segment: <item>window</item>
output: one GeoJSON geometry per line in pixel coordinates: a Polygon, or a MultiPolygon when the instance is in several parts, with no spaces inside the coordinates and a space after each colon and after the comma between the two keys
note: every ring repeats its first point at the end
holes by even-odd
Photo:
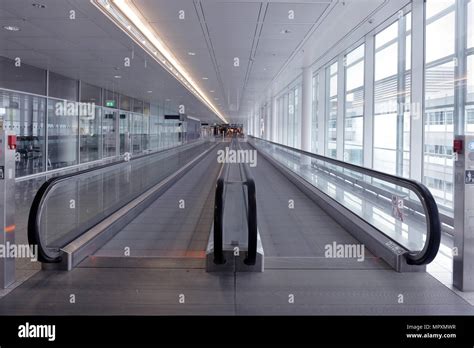
{"type": "Polygon", "coordinates": [[[473,48],[474,46],[474,5],[472,0],[469,0],[467,4],[467,37],[466,35],[467,43],[467,48],[473,48]]]}
{"type": "Polygon", "coordinates": [[[346,81],[345,104],[344,139],[344,161],[359,165],[363,165],[363,132],[364,100],[364,63],[365,45],[363,44],[345,56],[345,75],[346,81]]]}
{"type": "Polygon", "coordinates": [[[294,147],[294,143],[295,141],[294,137],[295,129],[295,93],[292,89],[289,93],[289,97],[288,116],[288,121],[286,129],[287,131],[287,145],[293,147],[294,147]]]}
{"type": "Polygon", "coordinates": [[[467,86],[466,107],[466,134],[474,134],[474,54],[472,54],[467,57],[467,86]]]}
{"type": "Polygon", "coordinates": [[[292,145],[296,148],[300,148],[301,146],[301,118],[300,97],[300,88],[301,87],[297,86],[294,91],[295,95],[294,108],[294,145],[292,145]]]}
{"type": "Polygon", "coordinates": [[[311,139],[311,151],[314,153],[318,153],[318,113],[319,81],[319,73],[312,77],[312,123],[311,128],[312,126],[311,139]]]}
{"type": "Polygon", "coordinates": [[[425,88],[424,165],[423,181],[429,187],[436,199],[438,204],[448,207],[452,207],[453,158],[452,153],[439,150],[452,146],[454,129],[453,122],[455,87],[455,0],[427,0],[426,5],[426,56],[425,88]]]}
{"type": "Polygon", "coordinates": [[[338,63],[336,62],[326,69],[326,72],[328,81],[327,106],[327,156],[331,157],[336,158],[337,154],[336,145],[337,134],[336,133],[338,106],[338,96],[337,92],[338,88],[337,84],[338,74],[338,63]]]}
{"type": "Polygon", "coordinates": [[[374,125],[373,136],[374,140],[373,163],[374,169],[391,174],[409,177],[410,125],[411,73],[411,14],[408,13],[380,32],[375,35],[375,72],[374,95],[374,125]]]}
{"type": "Polygon", "coordinates": [[[472,0],[467,3],[467,18],[468,16],[467,25],[467,83],[465,115],[465,134],[474,134],[474,4],[472,0]]]}

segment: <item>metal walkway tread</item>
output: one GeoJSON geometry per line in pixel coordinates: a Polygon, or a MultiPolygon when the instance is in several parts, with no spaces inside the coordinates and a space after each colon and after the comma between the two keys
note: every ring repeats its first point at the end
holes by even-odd
{"type": "Polygon", "coordinates": [[[205,269],[205,258],[203,257],[198,258],[194,257],[123,257],[119,258],[115,257],[109,257],[93,256],[84,260],[78,267],[85,268],[149,268],[172,269],[205,269]]]}
{"type": "Polygon", "coordinates": [[[216,161],[218,146],[205,157],[161,196],[96,252],[94,256],[125,258],[130,256],[135,257],[205,257],[205,251],[213,219],[213,205],[214,187],[220,166],[216,161]]]}
{"type": "Polygon", "coordinates": [[[426,273],[398,273],[391,270],[267,270],[263,273],[246,273],[228,274],[207,273],[202,269],[172,269],[96,268],[76,268],[70,272],[52,271],[40,272],[0,300],[0,315],[66,315],[70,314],[83,315],[243,315],[410,315],[474,315],[474,307],[426,273]],[[76,294],[76,304],[69,303],[69,294],[76,294]],[[290,294],[294,295],[295,302],[291,305],[288,300],[290,294]],[[182,293],[185,297],[185,303],[179,303],[179,297],[182,293]],[[398,303],[399,294],[403,294],[403,303],[398,303]]]}

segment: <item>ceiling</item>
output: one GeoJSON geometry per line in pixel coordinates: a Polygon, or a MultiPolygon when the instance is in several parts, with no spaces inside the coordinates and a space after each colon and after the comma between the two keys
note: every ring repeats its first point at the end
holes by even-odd
{"type": "MultiPolygon", "coordinates": [[[[226,118],[232,122],[242,122],[260,96],[276,86],[275,79],[284,75],[286,81],[297,76],[303,66],[310,65],[312,61],[328,49],[329,45],[345,35],[377,7],[383,0],[300,0],[293,1],[269,0],[128,0],[141,12],[142,16],[163,40],[191,76],[226,118]],[[304,57],[296,55],[303,48],[307,50],[304,57]],[[235,58],[239,59],[239,66],[234,66],[235,58]]],[[[40,3],[46,5],[46,9],[39,9],[31,5],[35,0],[0,0],[0,55],[12,58],[19,56],[25,63],[44,68],[134,97],[168,104],[177,109],[180,104],[185,105],[187,114],[209,122],[217,122],[218,118],[205,106],[109,20],[87,0],[36,0],[40,3]],[[1,29],[6,25],[16,25],[22,29],[18,32],[11,32],[1,29]],[[122,67],[124,57],[133,58],[130,69],[122,67]],[[69,10],[76,10],[76,20],[69,19],[69,10]],[[122,79],[115,79],[113,75],[121,75],[122,79]]]]}
{"type": "Polygon", "coordinates": [[[331,4],[331,0],[321,1],[279,1],[173,0],[131,0],[143,16],[185,67],[208,94],[228,118],[235,121],[245,117],[256,93],[260,93],[272,80],[295,49],[306,37],[331,4]],[[239,58],[239,67],[234,66],[234,58],[239,58]],[[184,13],[184,20],[178,15],[184,13]]]}

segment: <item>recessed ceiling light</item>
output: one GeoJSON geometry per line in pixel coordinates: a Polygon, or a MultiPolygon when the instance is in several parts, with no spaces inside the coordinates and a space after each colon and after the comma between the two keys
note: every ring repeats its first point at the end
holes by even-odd
{"type": "Polygon", "coordinates": [[[171,101],[171,99],[167,99],[164,101],[171,101]]]}
{"type": "Polygon", "coordinates": [[[216,101],[220,99],[218,98],[214,98],[215,101],[216,99],[216,101]]]}
{"type": "Polygon", "coordinates": [[[197,55],[196,54],[195,52],[188,52],[188,55],[193,56],[197,55]]]}
{"type": "Polygon", "coordinates": [[[211,94],[212,93],[216,92],[214,90],[210,90],[211,94]]]}
{"type": "Polygon", "coordinates": [[[202,77],[203,80],[208,80],[208,78],[206,77],[202,77]]]}
{"type": "Polygon", "coordinates": [[[287,34],[291,33],[291,31],[287,29],[284,29],[279,33],[283,34],[287,34]]]}
{"type": "Polygon", "coordinates": [[[3,29],[10,31],[20,31],[20,28],[16,26],[8,25],[2,27],[5,28],[3,29]]]}
{"type": "Polygon", "coordinates": [[[147,92],[147,93],[151,93],[154,92],[150,90],[148,91],[147,92]]]}
{"type": "Polygon", "coordinates": [[[37,3],[34,3],[31,5],[37,8],[43,9],[46,8],[46,5],[37,3]]]}
{"type": "Polygon", "coordinates": [[[119,79],[123,76],[120,75],[115,75],[114,78],[119,79]]]}

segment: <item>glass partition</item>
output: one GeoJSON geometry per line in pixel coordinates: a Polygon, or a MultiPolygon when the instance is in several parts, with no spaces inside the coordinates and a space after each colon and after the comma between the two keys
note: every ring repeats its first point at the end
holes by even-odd
{"type": "Polygon", "coordinates": [[[44,171],[45,167],[45,133],[46,103],[46,98],[24,94],[0,90],[0,116],[4,121],[4,125],[7,129],[15,132],[17,136],[17,147],[16,152],[19,159],[16,163],[16,177],[34,174],[44,171]]]}
{"type": "Polygon", "coordinates": [[[376,176],[367,172],[365,168],[354,166],[349,169],[321,156],[306,154],[301,151],[252,137],[251,142],[259,150],[301,177],[319,190],[335,200],[357,216],[377,229],[391,239],[408,250],[417,252],[423,250],[427,236],[428,226],[425,208],[415,190],[404,181],[398,182],[398,178],[386,180],[381,177],[386,175],[376,176]],[[306,165],[311,162],[311,166],[306,165]]]}
{"type": "Polygon", "coordinates": [[[201,141],[132,160],[103,168],[63,178],[59,177],[43,195],[36,219],[38,229],[37,234],[40,238],[42,247],[54,253],[75,239],[90,228],[178,170],[212,146],[210,142],[201,141]]]}
{"type": "Polygon", "coordinates": [[[78,146],[79,110],[82,104],[65,100],[53,99],[48,99],[48,160],[47,164],[49,169],[56,169],[78,164],[78,146]]]}

